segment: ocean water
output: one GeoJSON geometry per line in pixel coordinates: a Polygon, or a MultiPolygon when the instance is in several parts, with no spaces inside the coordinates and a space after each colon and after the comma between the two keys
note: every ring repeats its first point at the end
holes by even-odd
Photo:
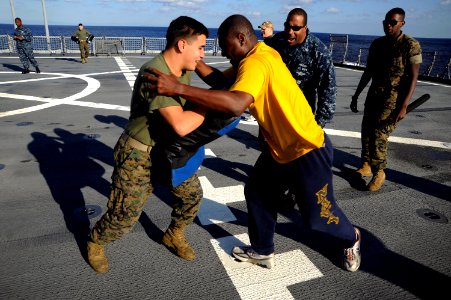
{"type": "MultiPolygon", "coordinates": [[[[415,38],[421,43],[423,54],[423,63],[420,70],[420,74],[423,73],[432,60],[432,52],[436,51],[437,53],[434,67],[430,75],[441,77],[444,72],[448,70],[446,68],[451,56],[451,39],[435,38],[415,38]]],[[[99,37],[103,36],[116,37],[165,37],[167,27],[149,27],[127,26],[85,26],[93,35],[99,37]]],[[[365,49],[369,48],[372,41],[379,36],[361,35],[356,35],[348,34],[348,45],[346,61],[354,63],[357,62],[360,48],[363,48],[361,60],[365,63],[367,52],[365,49]]],[[[54,36],[71,36],[74,31],[78,29],[78,26],[53,25],[49,25],[49,35],[54,36]]],[[[42,25],[26,25],[31,29],[34,35],[38,36],[45,35],[45,27],[42,25]]],[[[0,24],[0,35],[12,34],[14,30],[13,24],[0,24]]],[[[330,33],[318,33],[312,32],[328,46],[330,33]]],[[[209,38],[216,38],[217,34],[217,28],[209,28],[209,38]]],[[[260,31],[256,30],[257,37],[260,37],[260,31]]]]}

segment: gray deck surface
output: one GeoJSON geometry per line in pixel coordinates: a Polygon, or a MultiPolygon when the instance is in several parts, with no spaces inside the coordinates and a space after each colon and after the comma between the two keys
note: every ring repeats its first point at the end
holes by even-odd
{"type": "MultiPolygon", "coordinates": [[[[363,113],[354,114],[349,109],[349,102],[361,75],[359,71],[337,68],[338,95],[336,116],[326,127],[335,149],[334,156],[335,191],[339,204],[349,218],[362,231],[362,265],[360,271],[351,274],[340,269],[326,239],[302,225],[302,216],[294,210],[281,214],[276,231],[276,267],[270,270],[233,261],[228,254],[230,247],[247,239],[247,211],[242,188],[259,153],[256,123],[243,122],[230,134],[207,145],[210,154],[199,171],[205,195],[202,209],[195,223],[187,229],[187,236],[198,256],[194,262],[187,262],[171,254],[159,241],[170,220],[171,201],[163,189],[150,198],[138,223],[131,233],[106,248],[111,270],[106,274],[96,274],[84,260],[86,220],[82,213],[85,207],[92,208],[89,218],[91,227],[105,210],[113,165],[112,150],[128,119],[132,83],[138,69],[151,56],[93,57],[84,66],[78,57],[38,57],[42,73],[22,75],[18,57],[0,56],[0,284],[0,299],[438,299],[438,295],[448,295],[451,282],[451,117],[451,86],[419,82],[414,98],[429,92],[431,99],[406,117],[398,126],[389,145],[389,158],[386,183],[379,192],[371,193],[363,190],[353,174],[360,161],[360,125],[363,113]]],[[[229,65],[225,58],[209,56],[205,61],[222,70],[229,65]]],[[[359,108],[362,112],[366,89],[360,98],[359,108]]],[[[196,78],[194,85],[206,86],[196,78]]]]}

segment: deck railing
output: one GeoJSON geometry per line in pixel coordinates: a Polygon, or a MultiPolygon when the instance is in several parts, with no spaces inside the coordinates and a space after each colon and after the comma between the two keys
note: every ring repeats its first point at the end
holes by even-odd
{"type": "MultiPolygon", "coordinates": [[[[329,43],[329,49],[334,63],[352,66],[362,67],[366,66],[366,61],[368,54],[368,48],[359,48],[355,59],[349,59],[348,44],[348,35],[338,35],[330,34],[329,43]]],[[[447,58],[448,63],[445,64],[443,56],[441,62],[437,63],[438,59],[437,51],[423,51],[422,54],[423,61],[421,65],[419,74],[425,77],[437,78],[446,80],[450,80],[450,76],[451,58],[447,58]]]]}
{"type": "MultiPolygon", "coordinates": [[[[104,54],[113,55],[139,54],[143,55],[162,52],[166,45],[166,39],[153,37],[104,37],[96,37],[90,45],[90,52],[94,55],[100,55],[104,54]]],[[[68,36],[50,36],[48,40],[46,36],[34,36],[32,41],[33,45],[34,53],[41,54],[53,54],[64,55],[70,53],[79,53],[79,46],[68,36]]],[[[0,35],[0,53],[7,53],[12,54],[17,52],[14,41],[12,36],[8,35],[0,35]]],[[[205,51],[208,54],[214,55],[218,54],[220,50],[216,39],[207,39],[205,51]]]]}
{"type": "MultiPolygon", "coordinates": [[[[94,55],[118,55],[137,54],[142,55],[159,53],[166,47],[166,38],[148,37],[104,37],[96,37],[90,45],[90,52],[94,55]]],[[[329,38],[329,49],[334,63],[363,67],[366,65],[366,60],[368,53],[368,48],[353,49],[355,53],[350,53],[348,48],[349,44],[348,35],[337,35],[331,34],[329,38]],[[349,59],[351,55],[355,58],[349,59]]],[[[45,36],[33,36],[33,43],[34,52],[40,54],[48,54],[63,55],[75,53],[79,53],[79,46],[68,36],[51,36],[48,38],[45,36]]],[[[423,61],[420,71],[420,75],[450,80],[450,67],[451,58],[442,58],[441,63],[437,64],[437,52],[423,52],[423,61]],[[442,61],[446,59],[447,63],[442,61]]],[[[0,35],[0,53],[7,54],[11,54],[16,53],[15,41],[11,35],[0,35]]],[[[216,39],[207,39],[205,51],[207,55],[216,55],[220,54],[221,50],[216,39]]]]}

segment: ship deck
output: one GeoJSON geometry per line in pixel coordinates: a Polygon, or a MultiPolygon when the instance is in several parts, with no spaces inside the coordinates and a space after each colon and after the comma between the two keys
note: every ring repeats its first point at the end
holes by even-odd
{"type": "MultiPolygon", "coordinates": [[[[362,266],[357,273],[349,273],[340,269],[326,239],[302,225],[302,215],[292,209],[280,214],[276,232],[276,266],[271,270],[235,261],[228,255],[232,246],[247,241],[247,212],[243,191],[244,183],[259,153],[256,122],[243,121],[231,133],[207,145],[207,156],[198,172],[204,191],[203,204],[195,223],[187,229],[187,237],[198,255],[195,261],[187,262],[171,254],[159,241],[170,220],[171,202],[165,190],[159,188],[146,205],[138,223],[132,232],[105,248],[111,267],[107,274],[96,274],[85,261],[83,220],[89,219],[91,227],[105,210],[113,165],[112,150],[127,121],[132,86],[139,67],[152,56],[91,57],[86,65],[76,56],[38,56],[42,74],[21,74],[19,58],[0,55],[0,125],[1,131],[0,164],[0,217],[2,224],[0,231],[0,299],[295,299],[432,299],[446,294],[451,283],[451,201],[451,85],[419,81],[413,99],[428,93],[431,99],[407,115],[391,136],[386,183],[379,192],[370,193],[364,190],[362,180],[355,177],[353,172],[360,163],[360,127],[366,88],[360,97],[359,113],[353,114],[348,107],[362,71],[337,67],[338,100],[335,118],[325,128],[334,145],[334,188],[339,205],[362,233],[362,266]]],[[[220,69],[230,66],[226,58],[209,56],[204,61],[220,69]]],[[[206,86],[196,77],[192,84],[206,86]]]]}

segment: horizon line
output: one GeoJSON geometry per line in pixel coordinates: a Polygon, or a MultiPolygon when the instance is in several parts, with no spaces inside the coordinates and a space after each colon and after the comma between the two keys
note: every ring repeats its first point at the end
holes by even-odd
{"type": "MultiPolygon", "coordinates": [[[[168,26],[162,26],[134,25],[90,25],[86,27],[133,27],[164,28],[168,28],[168,26]]],[[[347,33],[329,32],[324,32],[310,31],[315,34],[319,33],[324,34],[350,35],[365,36],[369,36],[378,37],[383,36],[383,34],[379,35],[369,34],[347,33]]],[[[450,37],[429,37],[415,36],[411,34],[407,33],[410,37],[411,36],[415,38],[428,39],[451,39],[450,37]]],[[[75,28],[79,25],[77,24],[73,25],[61,24],[47,24],[50,26],[70,26],[75,28]]],[[[27,23],[24,25],[39,26],[46,26],[43,24],[37,24],[27,23]]],[[[8,23],[0,23],[0,25],[10,25],[14,26],[14,24],[8,23]]],[[[219,29],[216,27],[209,27],[207,26],[208,29],[219,29]]],[[[275,30],[275,33],[283,31],[281,30],[275,30]]],[[[257,29],[256,27],[255,31],[259,31],[258,27],[257,29]]]]}

